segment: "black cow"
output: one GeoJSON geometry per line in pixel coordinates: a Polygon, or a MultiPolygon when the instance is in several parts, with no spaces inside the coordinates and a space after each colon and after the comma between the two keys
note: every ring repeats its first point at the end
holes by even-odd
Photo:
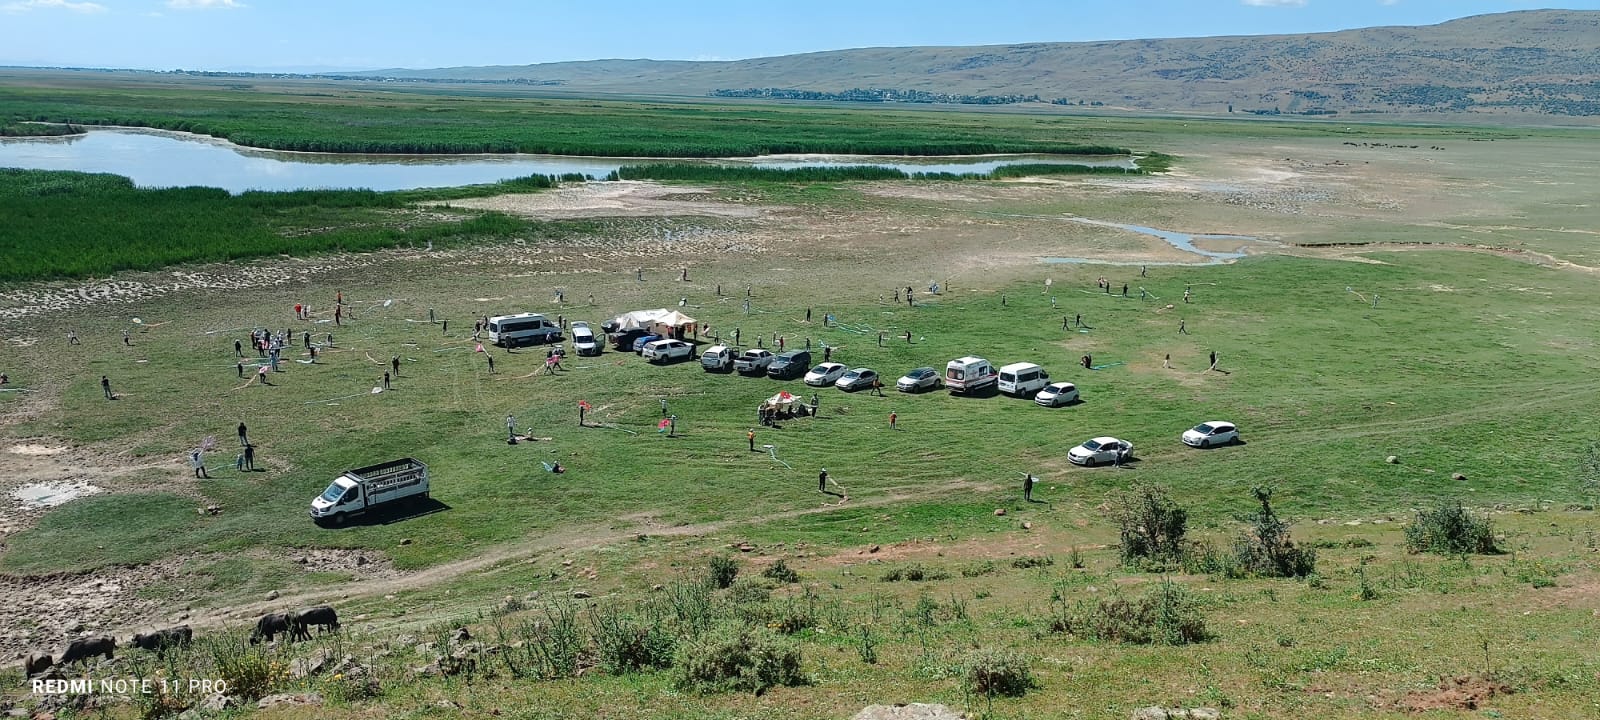
{"type": "Polygon", "coordinates": [[[192,640],[193,632],[187,624],[175,627],[159,630],[150,634],[135,634],[131,641],[132,646],[161,653],[170,648],[188,645],[192,640]]]}
{"type": "Polygon", "coordinates": [[[68,645],[57,664],[63,666],[76,662],[80,662],[96,656],[102,655],[107,659],[113,659],[116,645],[115,638],[108,636],[94,636],[73,641],[68,645]]]}
{"type": "Polygon", "coordinates": [[[295,614],[294,619],[309,640],[309,633],[306,629],[310,626],[318,626],[322,632],[337,632],[340,627],[336,612],[331,606],[316,606],[299,611],[295,614]]]}
{"type": "Polygon", "coordinates": [[[262,616],[258,621],[255,629],[251,635],[249,641],[252,645],[257,644],[264,639],[271,642],[277,634],[284,633],[288,634],[291,641],[298,639],[303,636],[309,639],[309,635],[297,621],[293,614],[277,613],[273,613],[262,616]]]}
{"type": "Polygon", "coordinates": [[[38,655],[29,654],[25,661],[25,672],[26,676],[31,677],[38,675],[49,669],[54,663],[52,656],[48,654],[38,655]]]}

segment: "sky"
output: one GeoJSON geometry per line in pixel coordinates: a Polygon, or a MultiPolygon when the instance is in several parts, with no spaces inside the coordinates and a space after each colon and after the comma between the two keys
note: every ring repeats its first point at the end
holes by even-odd
{"type": "Polygon", "coordinates": [[[728,60],[857,47],[955,45],[1316,32],[1371,26],[1432,24],[1470,15],[1547,7],[1598,10],[1598,0],[417,0],[0,0],[0,65],[297,72],[521,64],[613,58],[728,60]]]}

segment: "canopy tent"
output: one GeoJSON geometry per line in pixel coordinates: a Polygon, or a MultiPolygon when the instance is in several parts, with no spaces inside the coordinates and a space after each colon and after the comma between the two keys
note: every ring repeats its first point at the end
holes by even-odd
{"type": "Polygon", "coordinates": [[[603,325],[607,332],[623,332],[636,329],[648,330],[655,334],[681,338],[686,334],[696,333],[696,320],[678,311],[665,308],[634,311],[617,316],[603,325]]]}
{"type": "Polygon", "coordinates": [[[803,399],[786,391],[782,391],[762,402],[758,409],[758,422],[763,425],[770,425],[775,420],[806,416],[811,414],[811,409],[803,399]]]}
{"type": "Polygon", "coordinates": [[[798,402],[802,402],[801,398],[786,391],[781,391],[764,402],[768,405],[775,406],[788,406],[798,402]]]}

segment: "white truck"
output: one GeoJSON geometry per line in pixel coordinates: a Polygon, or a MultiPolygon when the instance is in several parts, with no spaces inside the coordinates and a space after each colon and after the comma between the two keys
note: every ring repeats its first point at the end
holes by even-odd
{"type": "Polygon", "coordinates": [[[429,494],[429,478],[426,464],[412,458],[402,459],[346,471],[335,479],[321,495],[311,501],[310,516],[316,522],[326,522],[336,526],[341,525],[350,517],[389,503],[412,497],[428,498],[429,494]]]}
{"type": "Polygon", "coordinates": [[[734,361],[734,369],[738,372],[744,374],[760,374],[765,375],[768,368],[772,363],[776,356],[768,350],[762,349],[748,349],[734,361]]]}
{"type": "Polygon", "coordinates": [[[952,394],[971,394],[979,392],[996,385],[998,381],[998,375],[993,365],[985,359],[972,356],[967,356],[950,361],[947,365],[944,382],[952,394]]]}
{"type": "Polygon", "coordinates": [[[736,354],[733,348],[723,345],[716,345],[707,349],[700,357],[700,362],[706,372],[724,372],[732,370],[736,354]]]}

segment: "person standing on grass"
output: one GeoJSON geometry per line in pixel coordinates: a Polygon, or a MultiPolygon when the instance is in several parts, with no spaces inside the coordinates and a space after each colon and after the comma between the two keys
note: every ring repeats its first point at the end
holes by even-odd
{"type": "Polygon", "coordinates": [[[69,330],[67,334],[67,338],[69,345],[80,345],[79,339],[75,331],[76,330],[69,330]]]}
{"type": "Polygon", "coordinates": [[[236,363],[237,376],[241,379],[243,378],[243,365],[242,360],[236,363]]]}
{"type": "Polygon", "coordinates": [[[1184,292],[1183,299],[1186,304],[1191,302],[1191,290],[1186,288],[1184,292]]]}
{"type": "Polygon", "coordinates": [[[1025,502],[1032,502],[1031,494],[1035,484],[1038,479],[1030,473],[1024,473],[1025,478],[1023,482],[1024,498],[1025,502]]]}
{"type": "Polygon", "coordinates": [[[1186,320],[1180,319],[1179,333],[1185,335],[1189,334],[1186,329],[1186,320]]]}
{"type": "Polygon", "coordinates": [[[661,416],[662,418],[666,418],[668,415],[668,403],[665,398],[661,398],[659,401],[661,416]]]}
{"type": "Polygon", "coordinates": [[[303,346],[308,349],[311,347],[311,337],[308,329],[307,331],[303,331],[303,346]]]}
{"type": "Polygon", "coordinates": [[[1166,353],[1164,358],[1163,369],[1171,369],[1170,362],[1170,353],[1166,353]]]}
{"type": "Polygon", "coordinates": [[[400,360],[397,354],[392,357],[391,364],[392,372],[395,377],[398,377],[400,368],[400,360]]]}
{"type": "Polygon", "coordinates": [[[883,397],[882,390],[882,384],[880,379],[875,377],[872,383],[872,389],[875,395],[879,397],[883,397]]]}
{"type": "Polygon", "coordinates": [[[821,468],[819,475],[819,492],[827,493],[827,489],[826,485],[829,478],[828,472],[825,468],[821,468]]]}
{"type": "Polygon", "coordinates": [[[383,390],[388,391],[391,387],[391,376],[389,372],[385,370],[382,380],[382,386],[383,390]]]}
{"type": "Polygon", "coordinates": [[[122,336],[125,346],[131,347],[131,341],[130,334],[128,330],[122,330],[122,336]]]}
{"type": "Polygon", "coordinates": [[[1215,370],[1217,362],[1217,354],[1214,350],[1209,353],[1209,369],[1215,370]]]}
{"type": "Polygon", "coordinates": [[[1126,282],[1122,286],[1122,292],[1121,294],[1124,298],[1128,297],[1129,286],[1126,282]]]}
{"type": "Polygon", "coordinates": [[[210,479],[205,467],[202,450],[197,448],[190,452],[190,460],[193,467],[196,478],[210,479]]]}
{"type": "Polygon", "coordinates": [[[754,428],[750,428],[747,432],[747,438],[749,446],[749,450],[752,452],[756,451],[755,440],[756,435],[754,428]]]}
{"type": "Polygon", "coordinates": [[[116,399],[111,389],[108,376],[102,375],[100,382],[105,398],[109,400],[116,399]]]}
{"type": "Polygon", "coordinates": [[[892,411],[889,415],[889,428],[892,430],[897,430],[897,413],[892,411]]]}
{"type": "Polygon", "coordinates": [[[495,373],[495,361],[492,354],[485,353],[487,361],[488,367],[488,371],[491,375],[495,373]]]}
{"type": "Polygon", "coordinates": [[[268,377],[269,370],[268,366],[263,365],[258,367],[257,376],[258,379],[262,385],[272,385],[268,377]]]}
{"type": "Polygon", "coordinates": [[[1075,317],[1074,323],[1076,328],[1082,328],[1083,324],[1081,318],[1081,313],[1077,313],[1075,317]]]}
{"type": "Polygon", "coordinates": [[[241,446],[248,446],[249,444],[247,436],[247,425],[242,421],[237,428],[237,433],[241,446]]]}
{"type": "Polygon", "coordinates": [[[254,462],[254,454],[255,456],[254,446],[247,444],[244,449],[243,459],[245,470],[255,471],[254,462]]]}
{"type": "Polygon", "coordinates": [[[235,351],[237,357],[243,358],[242,349],[242,343],[239,339],[235,339],[234,344],[235,351]]]}

